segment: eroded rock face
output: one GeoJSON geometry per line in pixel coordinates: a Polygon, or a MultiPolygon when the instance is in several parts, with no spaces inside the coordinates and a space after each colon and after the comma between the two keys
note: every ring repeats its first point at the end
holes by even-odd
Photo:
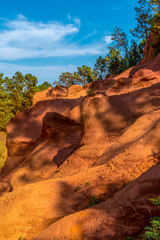
{"type": "MultiPolygon", "coordinates": [[[[81,137],[83,127],[81,123],[76,122],[67,117],[72,109],[82,101],[82,99],[72,100],[60,100],[52,100],[43,102],[39,102],[27,112],[23,112],[18,115],[12,120],[8,126],[8,136],[7,140],[8,152],[8,157],[2,169],[1,174],[1,179],[8,175],[14,171],[21,167],[22,174],[18,177],[23,180],[24,178],[24,183],[30,182],[28,176],[28,175],[32,175],[31,179],[34,181],[34,175],[32,171],[34,169],[36,172],[36,179],[38,174],[42,174],[42,178],[43,180],[42,167],[44,168],[44,172],[48,172],[48,168],[51,168],[51,172],[56,171],[58,165],[62,164],[66,157],[70,155],[79,144],[81,137]],[[63,115],[59,114],[63,112],[63,115]],[[58,158],[55,156],[59,156],[58,158]]],[[[45,178],[48,176],[45,174],[45,178]]]]}
{"type": "MultiPolygon", "coordinates": [[[[126,80],[127,83],[131,82],[131,83],[128,88],[130,90],[128,91],[133,91],[137,89],[142,89],[140,88],[148,87],[159,82],[160,76],[160,53],[158,56],[150,61],[145,62],[144,64],[138,65],[134,67],[130,68],[113,79],[116,79],[117,81],[122,80],[120,79],[126,80]],[[128,82],[127,80],[128,78],[128,82]]],[[[126,84],[123,85],[126,86],[126,84]]]]}
{"type": "Polygon", "coordinates": [[[160,216],[160,206],[153,205],[149,199],[157,197],[160,193],[160,187],[159,189],[160,179],[160,166],[158,165],[148,171],[136,180],[131,183],[122,190],[117,193],[111,198],[100,204],[94,206],[90,208],[65,217],[49,226],[46,230],[39,234],[37,237],[33,238],[35,240],[41,240],[60,239],[64,240],[75,239],[79,240],[88,239],[100,239],[109,240],[113,239],[116,240],[125,239],[128,235],[128,237],[132,236],[136,237],[149,222],[151,216],[160,216]]]}
{"type": "Polygon", "coordinates": [[[159,212],[148,199],[158,196],[160,192],[159,186],[160,182],[159,176],[160,122],[160,55],[153,60],[143,65],[132,68],[114,78],[109,77],[104,80],[92,82],[84,86],[72,86],[67,91],[67,96],[37,102],[30,110],[19,114],[11,120],[7,127],[8,135],[7,141],[8,151],[8,157],[0,175],[0,192],[2,196],[0,200],[0,240],[16,240],[21,236],[27,240],[74,239],[122,239],[128,236],[136,236],[140,233],[152,214],[159,212]],[[99,204],[90,208],[90,204],[99,199],[99,204]]]}
{"type": "Polygon", "coordinates": [[[65,98],[67,95],[67,88],[59,85],[58,85],[54,88],[51,87],[46,90],[39,92],[36,93],[33,97],[33,105],[34,105],[39,101],[48,100],[61,98],[65,98]]]}
{"type": "Polygon", "coordinates": [[[155,52],[154,50],[156,49],[154,49],[156,45],[160,45],[159,44],[157,36],[158,32],[156,33],[150,32],[150,33],[146,42],[144,49],[143,58],[140,63],[140,65],[142,65],[148,62],[149,62],[155,58],[155,52]]]}
{"type": "Polygon", "coordinates": [[[81,140],[83,128],[82,124],[54,112],[48,112],[43,119],[42,130],[41,135],[37,141],[33,150],[26,158],[24,163],[23,163],[21,168],[14,174],[11,180],[12,190],[22,185],[27,184],[32,182],[44,180],[52,177],[54,173],[58,168],[76,149],[79,145],[81,140]]]}
{"type": "Polygon", "coordinates": [[[154,35],[150,33],[144,48],[143,58],[140,63],[140,64],[144,64],[149,61],[153,59],[154,57],[152,46],[153,40],[154,42],[153,36],[154,35]]]}

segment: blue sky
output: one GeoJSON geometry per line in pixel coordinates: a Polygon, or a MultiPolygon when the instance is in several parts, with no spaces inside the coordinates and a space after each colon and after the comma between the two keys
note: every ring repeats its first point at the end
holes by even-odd
{"type": "Polygon", "coordinates": [[[76,70],[78,66],[87,65],[93,68],[96,58],[100,55],[104,56],[107,52],[107,48],[111,43],[111,34],[115,26],[119,26],[127,33],[134,27],[136,23],[134,19],[135,17],[134,7],[136,6],[137,0],[83,0],[79,1],[67,0],[47,0],[43,1],[33,0],[22,1],[18,0],[10,0],[1,2],[0,15],[0,71],[6,76],[12,76],[16,71],[20,71],[24,74],[31,73],[37,77],[40,83],[47,81],[52,83],[57,80],[60,73],[67,71],[71,72],[76,70]]]}

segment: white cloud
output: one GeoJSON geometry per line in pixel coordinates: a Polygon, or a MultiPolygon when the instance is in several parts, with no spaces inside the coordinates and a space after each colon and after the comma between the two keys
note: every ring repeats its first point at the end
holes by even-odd
{"type": "Polygon", "coordinates": [[[68,66],[58,65],[40,66],[26,66],[13,64],[2,62],[0,62],[0,73],[4,73],[4,76],[12,77],[13,76],[15,72],[19,71],[23,73],[24,74],[30,73],[34,75],[38,78],[39,82],[39,83],[43,83],[44,81],[48,81],[51,83],[58,80],[59,78],[59,74],[66,71],[73,72],[77,70],[77,66],[73,65],[66,65],[68,66]]]}
{"type": "Polygon", "coordinates": [[[113,40],[112,39],[111,40],[112,36],[105,36],[104,39],[107,45],[110,45],[108,44],[112,43],[113,40]]]}
{"type": "Polygon", "coordinates": [[[88,38],[89,38],[94,35],[100,32],[96,31],[98,30],[94,30],[93,32],[87,35],[78,41],[78,42],[82,42],[82,41],[87,39],[88,38]]]}
{"type": "Polygon", "coordinates": [[[79,18],[74,18],[73,20],[76,25],[78,25],[79,28],[81,26],[81,22],[79,18]]]}
{"type": "Polygon", "coordinates": [[[69,21],[70,19],[71,21],[71,15],[69,14],[67,16],[69,21]]]}
{"type": "Polygon", "coordinates": [[[52,44],[60,41],[64,37],[67,35],[76,33],[80,30],[77,27],[72,24],[65,25],[58,22],[45,23],[37,22],[30,22],[26,19],[21,16],[16,20],[10,21],[9,21],[4,24],[7,29],[0,32],[0,47],[19,47],[26,47],[35,48],[44,47],[44,45],[48,47],[52,44]]]}
{"type": "MultiPolygon", "coordinates": [[[[6,60],[5,61],[22,59],[31,58],[42,58],[64,56],[71,56],[94,55],[103,54],[107,44],[111,43],[111,37],[107,36],[99,41],[99,43],[91,43],[87,45],[80,46],[82,45],[78,44],[82,41],[73,42],[72,38],[67,38],[67,36],[71,36],[79,33],[81,22],[79,18],[74,18],[72,24],[66,24],[54,21],[45,23],[41,22],[29,21],[24,15],[19,15],[17,19],[13,20],[5,20],[3,24],[3,28],[0,29],[0,61],[6,60]]],[[[93,32],[92,34],[85,36],[82,40],[87,38],[93,35],[98,32],[93,32]]],[[[71,17],[68,13],[68,18],[72,18],[71,17]]]]}
{"type": "MultiPolygon", "coordinates": [[[[73,18],[73,22],[79,27],[81,26],[81,20],[80,19],[76,17],[77,18],[73,18]]],[[[71,15],[69,14],[68,13],[67,17],[70,22],[72,19],[71,15]]]]}

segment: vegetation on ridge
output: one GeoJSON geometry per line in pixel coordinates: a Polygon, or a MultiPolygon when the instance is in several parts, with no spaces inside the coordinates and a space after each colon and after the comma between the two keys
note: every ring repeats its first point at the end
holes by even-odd
{"type": "Polygon", "coordinates": [[[4,131],[6,130],[6,126],[10,119],[14,117],[16,113],[29,109],[32,105],[32,99],[35,92],[44,90],[53,85],[49,84],[51,83],[45,82],[41,85],[37,85],[38,82],[36,77],[31,74],[26,74],[24,77],[21,72],[16,72],[14,76],[10,78],[6,77],[4,79],[3,74],[0,74],[0,131],[4,131]]]}
{"type": "MultiPolygon", "coordinates": [[[[160,218],[159,216],[155,216],[150,219],[150,225],[145,227],[144,230],[143,236],[142,234],[140,238],[140,239],[139,239],[132,237],[128,237],[124,239],[126,240],[137,240],[135,239],[139,240],[141,239],[142,240],[160,240],[160,218]]],[[[160,196],[155,199],[150,199],[150,200],[153,204],[157,206],[160,205],[160,196]]]]}
{"type": "Polygon", "coordinates": [[[71,73],[62,73],[59,78],[59,83],[66,86],[70,86],[73,84],[85,84],[94,80],[100,80],[104,78],[106,74],[111,74],[116,75],[121,73],[130,67],[137,65],[143,57],[143,52],[145,44],[150,33],[152,33],[153,38],[152,47],[152,51],[155,56],[160,52],[160,0],[138,0],[138,5],[135,9],[137,25],[133,30],[129,30],[133,38],[129,41],[127,34],[122,29],[117,26],[113,29],[112,37],[113,43],[108,49],[109,53],[104,57],[100,56],[97,58],[93,70],[89,67],[85,65],[78,67],[77,72],[71,73]],[[85,79],[84,76],[84,68],[85,70],[85,79]]]}
{"type": "Polygon", "coordinates": [[[7,156],[6,141],[6,133],[4,132],[0,132],[0,169],[1,169],[5,160],[7,156]]]}

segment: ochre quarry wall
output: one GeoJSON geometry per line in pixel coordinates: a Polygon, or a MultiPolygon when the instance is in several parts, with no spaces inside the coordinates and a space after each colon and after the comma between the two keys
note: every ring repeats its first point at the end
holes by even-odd
{"type": "Polygon", "coordinates": [[[34,104],[28,111],[20,113],[11,120],[7,127],[7,139],[8,157],[0,173],[0,240],[17,240],[21,236],[27,240],[67,240],[74,239],[78,240],[89,239],[109,239],[121,240],[128,236],[138,236],[149,222],[150,217],[155,215],[160,216],[160,208],[153,205],[149,199],[158,197],[160,193],[160,168],[159,164],[160,158],[160,54],[156,58],[144,64],[132,68],[117,76],[108,76],[103,80],[93,82],[83,86],[72,86],[68,89],[59,86],[55,89],[48,89],[34,96],[34,104]]]}

